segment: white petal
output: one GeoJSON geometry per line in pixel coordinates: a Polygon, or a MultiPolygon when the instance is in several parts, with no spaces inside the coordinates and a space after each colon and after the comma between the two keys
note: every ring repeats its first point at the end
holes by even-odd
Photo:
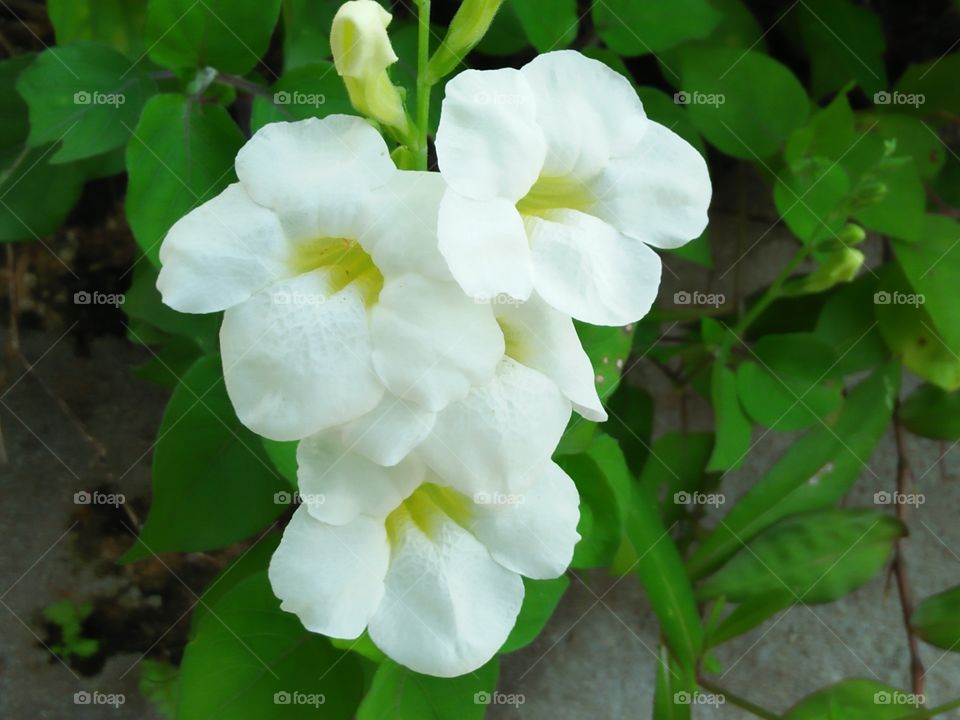
{"type": "Polygon", "coordinates": [[[699,236],[708,224],[707,211],[711,197],[711,182],[705,160],[695,148],[665,126],[651,122],[639,145],[628,155],[615,159],[591,185],[592,192],[598,198],[591,212],[627,235],[659,248],[676,248],[699,236]]]}
{"type": "Polygon", "coordinates": [[[504,350],[503,336],[490,306],[467,297],[455,283],[440,283],[412,273],[387,281],[371,314],[374,367],[388,389],[400,397],[413,401],[431,411],[439,411],[454,401],[464,398],[472,387],[489,381],[504,350]]]}
{"type": "Polygon", "coordinates": [[[647,120],[641,102],[635,90],[626,78],[603,63],[574,51],[562,50],[540,55],[520,70],[535,94],[537,106],[537,121],[547,138],[547,152],[542,175],[555,177],[571,174],[584,180],[596,173],[612,158],[630,151],[640,141],[647,120]]]}
{"type": "Polygon", "coordinates": [[[519,362],[538,371],[554,381],[582,416],[593,421],[604,421],[608,418],[597,393],[592,364],[583,348],[571,318],[552,308],[535,294],[525,303],[502,303],[495,306],[496,313],[507,340],[507,354],[519,362]]]}
{"type": "Polygon", "coordinates": [[[226,388],[240,420],[258,434],[277,440],[301,439],[331,426],[352,420],[374,408],[382,397],[383,387],[373,371],[370,359],[371,350],[366,309],[356,282],[331,297],[322,271],[315,271],[275,284],[241,304],[226,311],[220,334],[226,388]]]}
{"type": "Polygon", "coordinates": [[[396,465],[425,440],[434,426],[436,414],[390,393],[386,393],[378,406],[358,419],[342,427],[342,440],[344,444],[378,464],[388,467],[396,465]]]}
{"type": "Polygon", "coordinates": [[[529,298],[532,288],[532,276],[530,250],[522,218],[514,205],[503,199],[480,201],[469,199],[450,189],[445,195],[440,206],[438,227],[439,247],[454,277],[466,293],[472,297],[490,299],[503,294],[522,300],[529,298]]]}
{"type": "Polygon", "coordinates": [[[308,630],[337,638],[351,639],[360,636],[384,595],[384,577],[387,570],[390,550],[383,521],[361,516],[348,525],[334,526],[315,520],[302,505],[294,514],[270,563],[269,578],[275,595],[281,599],[281,609],[295,613],[308,630]]]}
{"type": "Polygon", "coordinates": [[[329,237],[356,238],[362,216],[365,191],[381,186],[397,171],[390,158],[386,144],[378,132],[360,118],[346,115],[332,115],[322,119],[312,118],[296,122],[272,123],[261,128],[240,151],[236,159],[236,170],[241,183],[253,199],[260,204],[278,211],[289,235],[301,240],[329,237]]]}
{"type": "Polygon", "coordinates": [[[424,463],[414,454],[394,467],[384,467],[373,462],[342,443],[336,432],[327,432],[310,437],[300,442],[297,449],[298,483],[302,502],[314,518],[335,525],[350,523],[361,514],[383,519],[414,491],[425,477],[424,463]]]}
{"type": "Polygon", "coordinates": [[[397,171],[385,185],[375,191],[375,205],[367,219],[371,222],[358,239],[384,276],[388,277],[413,271],[438,280],[451,280],[450,271],[438,248],[437,221],[439,206],[447,186],[441,175],[435,172],[397,171]]]}
{"type": "Polygon", "coordinates": [[[507,568],[531,578],[544,579],[557,577],[564,572],[572,559],[574,548],[580,537],[576,530],[579,519],[579,495],[573,480],[559,467],[550,460],[538,470],[539,476],[532,486],[517,495],[476,494],[472,520],[469,529],[487,548],[495,560],[507,568]]]}
{"type": "Polygon", "coordinates": [[[540,173],[546,149],[544,137],[536,122],[536,105],[532,90],[519,71],[508,68],[482,71],[466,70],[447,83],[436,140],[436,149],[440,171],[451,186],[463,195],[482,200],[498,197],[515,202],[525,195],[540,173]]]}
{"type": "Polygon", "coordinates": [[[468,496],[480,491],[518,492],[536,479],[530,474],[552,455],[571,415],[571,405],[551,379],[506,357],[498,367],[496,377],[486,385],[475,389],[462,401],[453,404],[439,415],[433,432],[420,449],[431,468],[446,482],[468,496]]]}
{"type": "Polygon", "coordinates": [[[502,645],[516,621],[524,593],[521,577],[494,561],[484,546],[465,530],[439,511],[431,518],[429,535],[407,515],[399,512],[389,520],[392,549],[389,569],[385,580],[386,592],[381,605],[368,624],[372,641],[391,658],[417,672],[444,677],[452,677],[473,671],[488,661],[502,645]]]}
{"type": "Polygon", "coordinates": [[[291,249],[275,212],[255,203],[239,184],[232,184],[217,196],[192,211],[175,223],[162,243],[159,253],[162,267],[156,284],[166,304],[181,312],[204,313],[219,311],[242,302],[271,282],[287,274],[285,263],[291,249]]]}
{"type": "Polygon", "coordinates": [[[656,297],[660,281],[661,263],[657,254],[641,241],[623,235],[605,222],[577,211],[559,210],[547,212],[543,218],[531,217],[527,219],[533,257],[535,290],[553,307],[579,320],[596,325],[622,325],[639,320],[648,312],[656,297]]]}

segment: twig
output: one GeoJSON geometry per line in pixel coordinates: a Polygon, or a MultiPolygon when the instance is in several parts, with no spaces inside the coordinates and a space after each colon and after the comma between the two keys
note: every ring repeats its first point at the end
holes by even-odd
{"type": "MultiPolygon", "coordinates": [[[[909,582],[903,548],[904,538],[899,538],[896,543],[892,570],[895,577],[900,601],[904,626],[908,641],[913,694],[923,697],[925,681],[925,671],[919,652],[919,642],[911,627],[911,618],[913,610],[912,593],[909,582]]],[[[912,479],[912,473],[907,458],[904,428],[899,421],[899,400],[894,407],[894,433],[897,456],[897,490],[898,496],[894,498],[894,504],[896,516],[900,522],[906,524],[906,503],[898,501],[908,493],[912,479]]]]}

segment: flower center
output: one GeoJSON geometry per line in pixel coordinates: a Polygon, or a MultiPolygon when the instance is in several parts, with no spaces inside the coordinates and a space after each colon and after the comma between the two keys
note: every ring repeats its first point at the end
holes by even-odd
{"type": "Polygon", "coordinates": [[[425,483],[420,486],[394,510],[390,514],[386,520],[386,528],[391,545],[397,543],[405,524],[413,523],[428,537],[435,539],[443,516],[447,517],[469,531],[471,520],[471,500],[453,489],[430,483],[425,483]]]}
{"type": "Polygon", "coordinates": [[[371,258],[356,241],[344,238],[321,238],[299,244],[289,264],[297,275],[319,270],[323,270],[328,282],[331,295],[336,294],[353,283],[357,283],[368,306],[376,302],[383,285],[383,276],[371,258]]]}
{"type": "Polygon", "coordinates": [[[518,211],[523,215],[543,216],[549,210],[566,209],[588,212],[595,204],[596,198],[585,183],[571,176],[549,177],[541,175],[523,198],[516,205],[518,211]]]}

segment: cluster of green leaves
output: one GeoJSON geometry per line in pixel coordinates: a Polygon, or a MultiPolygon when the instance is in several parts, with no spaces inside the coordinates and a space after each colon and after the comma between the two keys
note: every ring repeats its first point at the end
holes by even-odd
{"type": "MultiPolygon", "coordinates": [[[[892,85],[883,60],[886,42],[878,16],[850,0],[806,0],[765,30],[742,0],[607,0],[591,4],[588,23],[577,0],[507,0],[475,54],[499,66],[574,44],[633,81],[650,117],[670,127],[704,153],[753,167],[766,182],[777,213],[796,240],[797,254],[768,288],[737,308],[659,309],[634,329],[578,327],[612,419],[603,426],[574,419],[556,455],[581,493],[581,523],[572,569],[606,568],[639,576],[662,628],[654,718],[690,718],[690,706],[675,703],[676,692],[695,693],[704,673],[718,669],[713,650],[795,604],[836,601],[878,575],[905,529],[886,509],[840,507],[894,417],[904,367],[925,381],[899,407],[898,418],[912,433],[942,440],[960,440],[960,317],[951,307],[960,273],[960,227],[940,206],[960,205],[960,159],[940,138],[960,110],[955,84],[960,52],[912,66],[892,85]],[[715,407],[714,432],[673,431],[652,437],[653,399],[641,389],[619,381],[622,370],[642,356],[676,368],[677,387],[700,394],[715,407]],[[723,497],[724,474],[741,466],[759,438],[771,431],[803,434],[713,523],[703,505],[681,503],[677,497],[723,497]],[[766,50],[774,38],[787,40],[808,61],[809,83],[766,50]],[[860,270],[863,229],[882,237],[889,251],[860,270]],[[633,74],[642,55],[656,58],[661,77],[633,74]],[[657,342],[666,332],[682,334],[679,342],[657,342]]],[[[125,305],[129,338],[152,353],[137,374],[173,390],[157,436],[153,465],[153,504],[140,538],[123,560],[134,561],[157,553],[214,550],[247,540],[243,554],[222,572],[200,599],[180,669],[152,662],[144,667],[143,690],[173,718],[265,718],[315,715],[315,704],[277,704],[278,692],[322,700],[325,717],[482,718],[475,696],[496,687],[499,659],[460,679],[422,677],[385,659],[366,637],[348,644],[308,633],[273,597],[264,572],[297,477],[292,444],[262,441],[239,424],[225,392],[217,348],[218,316],[183,316],[164,307],[155,288],[159,244],[174,221],[236,180],[232,160],[248,135],[269,122],[354,111],[331,62],[328,33],[338,0],[48,0],[54,42],[47,50],[0,61],[0,242],[42,238],[61,226],[88,180],[126,173],[126,216],[140,252],[125,305]]],[[[874,704],[875,692],[897,692],[871,681],[849,680],[811,694],[785,715],[793,720],[826,717],[928,718],[914,709],[874,704]]],[[[527,581],[521,617],[501,653],[514,652],[534,642],[570,583],[567,579],[527,581]]],[[[950,650],[960,644],[960,595],[955,587],[923,601],[914,611],[912,630],[925,641],[950,650]]],[[[393,76],[412,98],[416,91],[417,25],[398,5],[390,32],[399,57],[393,76]]],[[[714,267],[707,234],[675,253],[688,262],[714,267]]]]}
{"type": "Polygon", "coordinates": [[[96,654],[100,647],[99,641],[93,638],[84,637],[82,623],[93,613],[93,605],[88,602],[77,604],[70,600],[63,600],[54,603],[43,609],[43,618],[59,630],[59,640],[50,646],[50,650],[59,657],[68,659],[73,658],[87,658],[96,654]]]}

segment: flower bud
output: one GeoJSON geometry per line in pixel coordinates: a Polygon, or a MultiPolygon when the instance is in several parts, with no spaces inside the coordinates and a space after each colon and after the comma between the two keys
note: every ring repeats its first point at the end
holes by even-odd
{"type": "Polygon", "coordinates": [[[853,281],[864,261],[865,257],[861,251],[847,247],[843,247],[834,251],[810,274],[803,278],[792,283],[785,288],[787,295],[797,295],[817,293],[822,292],[838,284],[853,281]]]}
{"type": "Polygon", "coordinates": [[[450,24],[444,40],[430,61],[428,71],[429,81],[432,85],[451,72],[459,63],[485,35],[502,3],[502,0],[464,0],[450,24]]]}
{"type": "Polygon", "coordinates": [[[391,14],[374,0],[349,0],[340,7],[333,20],[330,41],[336,70],[343,79],[354,107],[360,112],[382,123],[402,130],[406,128],[406,116],[401,95],[388,76],[387,68],[398,60],[391,44],[386,30],[392,18],[391,14]]]}

